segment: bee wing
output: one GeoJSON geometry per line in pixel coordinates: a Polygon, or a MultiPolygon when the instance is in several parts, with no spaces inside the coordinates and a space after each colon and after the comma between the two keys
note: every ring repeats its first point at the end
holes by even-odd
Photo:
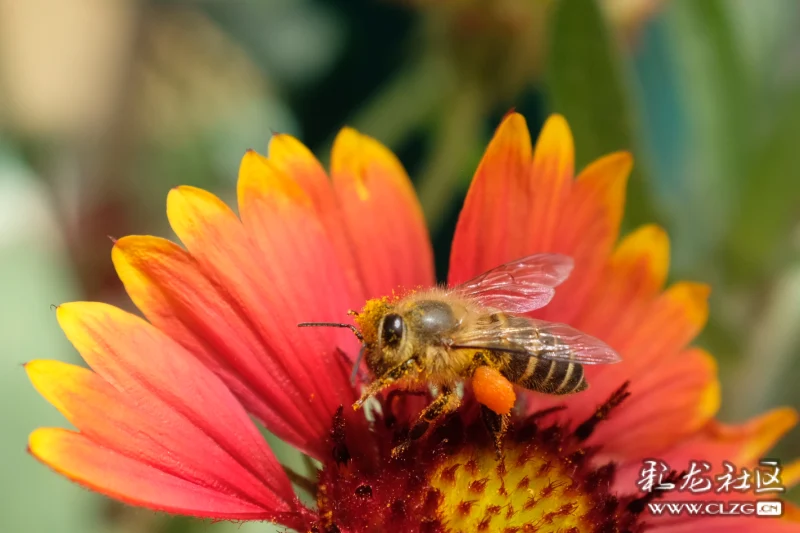
{"type": "Polygon", "coordinates": [[[573,267],[573,260],[565,255],[544,253],[527,256],[502,265],[488,271],[452,289],[463,296],[474,299],[482,306],[513,313],[526,313],[547,305],[555,294],[554,288],[563,282],[569,275],[573,267]]]}
{"type": "Polygon", "coordinates": [[[453,340],[452,349],[483,349],[515,353],[523,353],[544,359],[564,361],[583,364],[609,364],[619,362],[621,358],[618,353],[602,341],[565,324],[529,319],[525,319],[525,325],[516,325],[500,324],[473,328],[460,334],[453,340]]]}

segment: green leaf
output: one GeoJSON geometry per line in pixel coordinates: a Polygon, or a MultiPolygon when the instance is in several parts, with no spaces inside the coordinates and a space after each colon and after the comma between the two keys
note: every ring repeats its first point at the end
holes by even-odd
{"type": "Polygon", "coordinates": [[[683,274],[707,279],[715,274],[712,259],[723,240],[735,212],[743,177],[744,160],[747,154],[747,136],[752,130],[757,104],[754,99],[741,49],[728,9],[730,4],[717,0],[698,2],[691,0],[677,0],[670,3],[663,15],[669,53],[665,61],[670,64],[677,98],[684,118],[682,130],[678,134],[683,150],[676,155],[672,174],[660,178],[670,182],[674,193],[669,204],[670,232],[674,238],[673,266],[683,274]]]}
{"type": "MultiPolygon", "coordinates": [[[[609,29],[595,0],[561,0],[556,4],[551,27],[550,51],[546,68],[546,83],[553,110],[564,115],[569,122],[576,142],[576,169],[581,169],[598,157],[619,150],[637,151],[634,142],[634,126],[629,98],[618,53],[609,29]]],[[[628,206],[626,210],[626,226],[635,226],[657,218],[646,187],[643,157],[638,156],[628,189],[628,206]]]]}
{"type": "Polygon", "coordinates": [[[779,100],[779,116],[775,117],[766,134],[756,143],[751,163],[747,167],[746,180],[740,198],[739,207],[733,220],[727,244],[728,259],[735,282],[746,282],[759,279],[790,259],[791,249],[788,245],[792,224],[796,222],[797,207],[800,202],[800,181],[797,177],[797,140],[800,133],[800,89],[795,89],[792,93],[779,100]]]}

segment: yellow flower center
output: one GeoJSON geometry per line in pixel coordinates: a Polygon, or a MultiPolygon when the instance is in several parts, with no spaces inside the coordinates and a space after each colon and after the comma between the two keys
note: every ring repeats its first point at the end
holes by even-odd
{"type": "Polygon", "coordinates": [[[432,474],[428,483],[442,494],[439,504],[440,516],[446,517],[445,525],[452,531],[471,532],[511,532],[544,531],[575,532],[587,530],[583,517],[592,509],[592,498],[579,490],[569,474],[576,469],[567,458],[557,456],[546,450],[538,449],[536,443],[507,450],[503,459],[498,460],[491,448],[472,452],[463,450],[443,460],[432,474]]]}

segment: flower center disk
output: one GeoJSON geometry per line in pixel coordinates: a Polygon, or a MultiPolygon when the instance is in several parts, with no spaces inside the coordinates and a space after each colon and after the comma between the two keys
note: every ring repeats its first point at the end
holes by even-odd
{"type": "MultiPolygon", "coordinates": [[[[656,494],[615,494],[612,490],[615,469],[613,463],[597,467],[592,462],[594,450],[582,446],[599,417],[595,416],[572,432],[557,423],[541,428],[534,417],[519,421],[504,441],[502,458],[498,456],[479,420],[465,424],[461,416],[454,416],[431,436],[416,444],[400,459],[390,459],[390,452],[399,435],[377,422],[369,433],[346,430],[343,419],[336,423],[332,436],[334,453],[320,473],[317,498],[321,521],[309,529],[314,533],[408,532],[433,533],[581,533],[642,532],[648,527],[641,519],[642,509],[656,494]]],[[[602,407],[597,411],[605,419],[609,410],[602,407]]]]}

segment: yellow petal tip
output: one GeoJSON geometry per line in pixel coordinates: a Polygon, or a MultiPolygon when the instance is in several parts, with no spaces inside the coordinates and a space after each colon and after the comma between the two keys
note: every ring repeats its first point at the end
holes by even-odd
{"type": "Polygon", "coordinates": [[[276,157],[280,160],[287,155],[301,155],[307,157],[312,155],[306,146],[296,138],[291,135],[283,133],[273,133],[269,141],[268,148],[268,157],[271,159],[276,157]]]}
{"type": "Polygon", "coordinates": [[[63,320],[69,320],[83,314],[92,314],[96,313],[102,308],[112,308],[113,306],[101,302],[81,301],[74,301],[60,304],[56,310],[56,315],[59,323],[63,320]]]}
{"type": "Polygon", "coordinates": [[[23,367],[28,374],[29,375],[36,372],[40,366],[42,360],[33,360],[23,363],[23,367]]]}
{"type": "Polygon", "coordinates": [[[540,138],[548,137],[556,140],[556,139],[571,146],[573,145],[573,136],[568,122],[564,116],[560,114],[551,114],[546,120],[542,128],[542,132],[540,138]]]}
{"type": "Polygon", "coordinates": [[[782,480],[784,484],[788,489],[796,485],[800,480],[800,459],[796,459],[787,465],[784,465],[782,475],[782,480]]]}
{"type": "Polygon", "coordinates": [[[565,116],[559,113],[553,113],[549,115],[545,122],[544,128],[551,127],[555,127],[563,129],[569,130],[569,126],[565,116]]]}
{"type": "Polygon", "coordinates": [[[497,129],[505,127],[522,128],[527,132],[527,123],[524,116],[512,109],[504,115],[497,129]]]}
{"type": "Polygon", "coordinates": [[[696,414],[698,422],[698,428],[704,424],[718,412],[721,404],[721,387],[718,378],[718,365],[716,360],[708,351],[698,348],[692,349],[697,352],[706,368],[705,374],[711,378],[702,391],[699,398],[696,414]]]}
{"type": "Polygon", "coordinates": [[[296,182],[272,163],[269,159],[254,151],[247,151],[240,162],[238,187],[240,212],[243,204],[251,200],[269,200],[273,202],[272,206],[289,204],[310,205],[310,198],[296,182]]]}
{"type": "Polygon", "coordinates": [[[393,153],[377,139],[364,135],[349,127],[342,128],[334,141],[331,154],[331,172],[334,183],[345,184],[353,187],[359,199],[364,203],[371,197],[374,180],[381,181],[386,180],[402,194],[416,202],[416,195],[404,167],[393,153]]]}
{"type": "Polygon", "coordinates": [[[555,171],[560,179],[571,179],[574,171],[574,140],[568,123],[565,117],[559,114],[553,114],[545,121],[534,148],[534,167],[545,166],[547,161],[555,162],[555,171]]]}
{"type": "Polygon", "coordinates": [[[712,288],[707,284],[692,282],[681,282],[676,284],[672,288],[672,295],[675,296],[684,303],[687,316],[691,322],[698,327],[702,327],[705,323],[708,317],[708,299],[712,288]]]}
{"type": "Polygon", "coordinates": [[[179,185],[171,188],[168,194],[168,199],[170,195],[190,194],[199,190],[198,188],[186,185],[179,185]]]}
{"type": "Polygon", "coordinates": [[[362,143],[369,138],[360,134],[356,129],[346,126],[339,131],[334,140],[331,155],[331,171],[334,172],[342,168],[361,154],[363,148],[362,143]]]}
{"type": "Polygon", "coordinates": [[[628,272],[632,271],[637,268],[644,268],[648,281],[648,291],[660,291],[667,278],[670,260],[670,242],[667,232],[661,227],[655,224],[647,224],[636,229],[621,240],[611,258],[611,264],[613,268],[628,272]]]}
{"type": "Polygon", "coordinates": [[[764,414],[756,420],[752,432],[752,437],[744,449],[745,458],[755,460],[759,458],[771,448],[778,440],[798,423],[798,414],[795,409],[788,407],[781,407],[764,414]]]}
{"type": "Polygon", "coordinates": [[[28,437],[27,452],[39,460],[52,467],[51,462],[57,454],[56,446],[60,436],[71,432],[67,429],[47,427],[40,427],[32,431],[28,437]]]}
{"type": "Polygon", "coordinates": [[[29,434],[28,439],[28,451],[32,453],[32,451],[41,440],[46,432],[47,428],[36,428],[29,434]]]}
{"type": "Polygon", "coordinates": [[[87,302],[66,302],[68,303],[63,303],[56,308],[56,316],[59,323],[63,327],[64,321],[69,321],[76,315],[77,311],[81,308],[81,304],[85,304],[87,302]]]}
{"type": "Polygon", "coordinates": [[[620,151],[609,154],[605,157],[614,162],[618,169],[618,174],[621,178],[626,180],[632,169],[634,164],[634,157],[632,153],[627,151],[620,151]]]}
{"type": "Polygon", "coordinates": [[[524,116],[514,111],[511,111],[504,116],[497,128],[497,132],[503,131],[506,132],[515,132],[518,134],[522,134],[524,137],[529,138],[529,132],[526,120],[524,116]]]}

